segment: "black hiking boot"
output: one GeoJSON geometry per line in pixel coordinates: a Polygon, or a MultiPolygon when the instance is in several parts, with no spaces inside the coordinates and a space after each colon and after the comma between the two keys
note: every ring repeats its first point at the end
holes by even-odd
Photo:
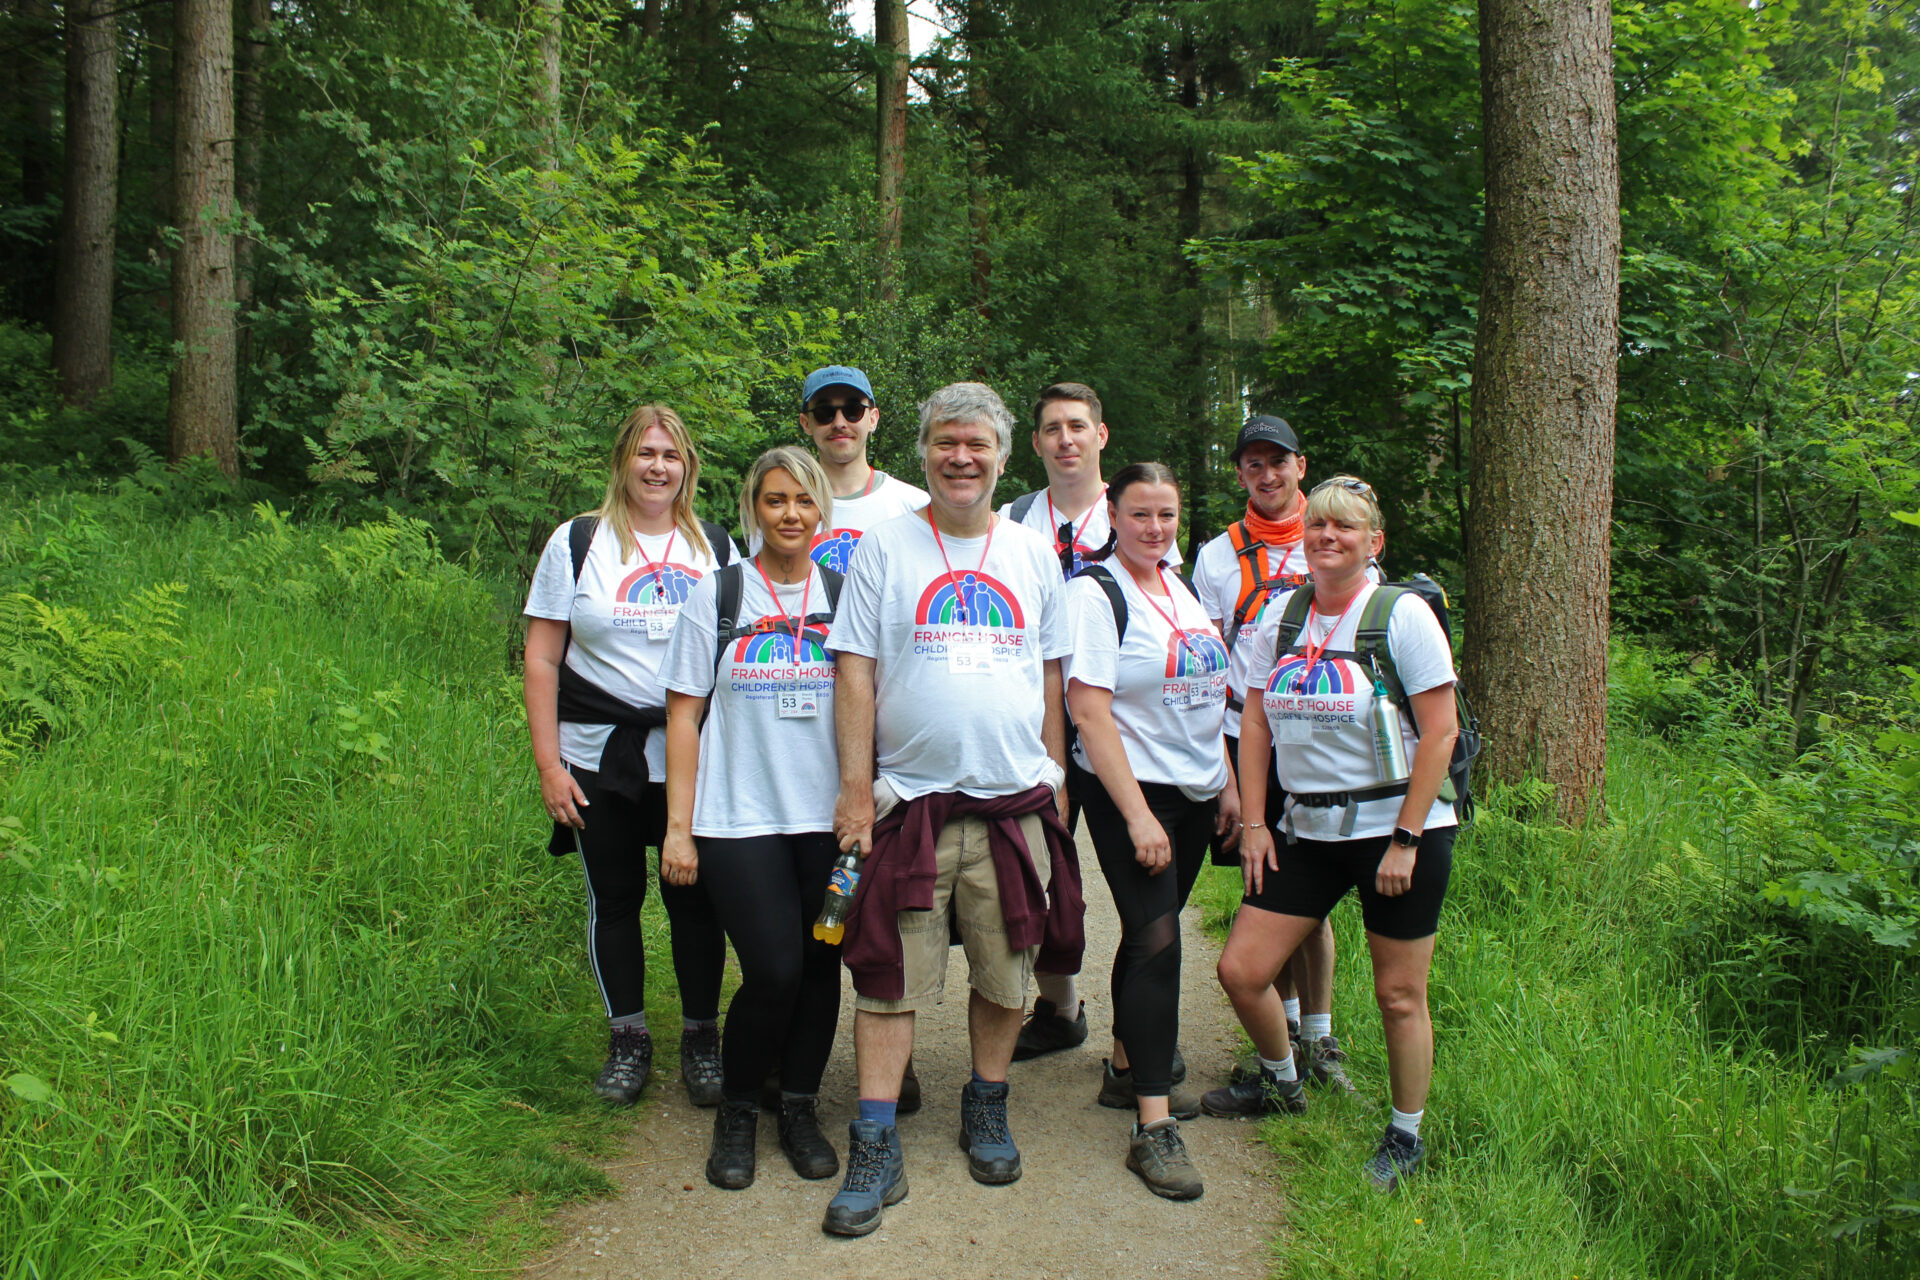
{"type": "Polygon", "coordinates": [[[719,1105],[723,1097],[722,1083],[724,1078],[720,1054],[720,1033],[716,1023],[683,1030],[680,1046],[680,1071],[691,1102],[698,1107],[713,1107],[719,1105]]]}
{"type": "Polygon", "coordinates": [[[972,1080],[962,1090],[959,1146],[968,1153],[970,1173],[976,1181],[990,1185],[1008,1184],[1018,1180],[1022,1172],[1021,1157],[1008,1127],[1007,1102],[1009,1090],[1007,1083],[972,1080]]]}
{"type": "Polygon", "coordinates": [[[779,1143],[795,1172],[803,1178],[813,1180],[834,1176],[840,1169],[838,1157],[819,1127],[816,1096],[782,1098],[779,1104],[778,1123],[779,1143]]]}
{"type": "Polygon", "coordinates": [[[1245,1080],[1205,1093],[1201,1099],[1201,1107],[1207,1114],[1220,1117],[1255,1117],[1279,1113],[1299,1114],[1308,1110],[1303,1084],[1298,1081],[1284,1082],[1273,1076],[1262,1074],[1253,1080],[1245,1080]]]}
{"type": "Polygon", "coordinates": [[[650,1076],[653,1047],[649,1033],[644,1028],[623,1027],[612,1029],[608,1058],[594,1085],[595,1094],[607,1101],[622,1106],[631,1105],[636,1101],[650,1076]]]}
{"type": "Polygon", "coordinates": [[[1085,1042],[1089,1033],[1083,1000],[1075,1017],[1071,1019],[1062,1016],[1052,1001],[1038,997],[1018,1037],[1013,1055],[1013,1061],[1024,1061],[1053,1052],[1075,1047],[1085,1042]]]}
{"type": "Polygon", "coordinates": [[[722,1189],[737,1190],[751,1186],[755,1176],[757,1124],[760,1109],[751,1101],[725,1099],[716,1114],[710,1155],[706,1165],[706,1177],[711,1184],[722,1189]]]}

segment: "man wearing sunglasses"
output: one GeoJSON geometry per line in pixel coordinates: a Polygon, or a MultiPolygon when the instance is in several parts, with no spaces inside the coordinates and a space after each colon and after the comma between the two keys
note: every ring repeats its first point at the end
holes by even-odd
{"type": "Polygon", "coordinates": [[[927,492],[876,469],[868,462],[868,442],[878,423],[878,410],[869,379],[859,368],[834,365],[814,370],[803,383],[799,427],[812,441],[832,487],[834,527],[818,536],[811,553],[816,563],[844,574],[863,531],[887,519],[923,509],[930,501],[927,492]]]}
{"type": "MultiPolygon", "coordinates": [[[[1310,575],[1303,553],[1306,459],[1296,433],[1283,418],[1262,414],[1250,418],[1239,432],[1230,458],[1249,500],[1243,518],[1200,549],[1193,574],[1200,600],[1215,620],[1230,651],[1229,689],[1247,686],[1246,653],[1268,600],[1305,583],[1310,575]]],[[[1330,925],[1324,921],[1300,946],[1276,979],[1290,1026],[1304,1028],[1296,1043],[1302,1077],[1347,1090],[1353,1089],[1344,1069],[1345,1054],[1331,1030],[1331,1006],[1335,945],[1330,925]]],[[[1237,766],[1241,706],[1230,694],[1225,728],[1228,745],[1237,766]]],[[[1279,784],[1270,764],[1269,792],[1278,811],[1279,784]]],[[[1368,577],[1380,581],[1378,566],[1369,565],[1368,577]]]]}

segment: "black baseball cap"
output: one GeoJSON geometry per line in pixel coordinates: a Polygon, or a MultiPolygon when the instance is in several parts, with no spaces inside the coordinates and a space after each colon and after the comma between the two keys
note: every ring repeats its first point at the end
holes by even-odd
{"type": "Polygon", "coordinates": [[[1252,443],[1265,442],[1297,455],[1302,452],[1298,439],[1288,422],[1276,416],[1263,414],[1249,419],[1239,432],[1230,457],[1236,463],[1244,450],[1252,443]]]}

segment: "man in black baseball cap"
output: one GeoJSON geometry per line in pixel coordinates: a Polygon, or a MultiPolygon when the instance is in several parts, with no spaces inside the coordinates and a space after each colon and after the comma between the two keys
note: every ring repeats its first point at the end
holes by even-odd
{"type": "MultiPolygon", "coordinates": [[[[1297,437],[1287,421],[1274,415],[1261,414],[1249,419],[1239,432],[1230,458],[1237,465],[1250,445],[1263,442],[1272,445],[1281,452],[1291,454],[1302,460],[1302,475],[1304,471],[1303,454],[1297,437]]],[[[1296,478],[1293,492],[1298,492],[1298,482],[1296,478]]],[[[1254,492],[1249,485],[1250,496],[1254,492]]]]}

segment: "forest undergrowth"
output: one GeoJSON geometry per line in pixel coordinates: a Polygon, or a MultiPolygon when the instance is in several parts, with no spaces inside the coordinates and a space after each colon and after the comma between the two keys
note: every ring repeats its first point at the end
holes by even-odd
{"type": "MultiPolygon", "coordinates": [[[[194,477],[145,470],[97,493],[0,496],[0,1276],[446,1276],[511,1266],[542,1239],[545,1209],[610,1188],[595,1162],[632,1122],[601,1110],[584,1087],[604,1047],[581,943],[577,872],[546,855],[510,652],[515,590],[443,557],[427,525],[404,517],[337,528],[230,501],[212,515],[194,477]]],[[[1796,764],[1770,760],[1766,731],[1712,675],[1628,649],[1617,663],[1609,817],[1573,832],[1527,820],[1543,797],[1523,787],[1494,796],[1460,849],[1432,987],[1440,1057],[1427,1131],[1433,1166],[1404,1196],[1379,1199],[1357,1174],[1384,1114],[1384,1067],[1356,912],[1342,908],[1336,1029],[1353,1049],[1361,1096],[1267,1125],[1287,1199],[1275,1270],[1297,1275],[1760,1276],[1913,1274],[1920,1132],[1913,1080],[1911,742],[1911,705],[1871,707],[1884,747],[1839,724],[1796,764]]],[[[1236,900],[1232,873],[1210,872],[1200,896],[1216,926],[1236,900]]],[[[656,1019],[672,1025],[671,983],[653,983],[656,1019]]]]}

